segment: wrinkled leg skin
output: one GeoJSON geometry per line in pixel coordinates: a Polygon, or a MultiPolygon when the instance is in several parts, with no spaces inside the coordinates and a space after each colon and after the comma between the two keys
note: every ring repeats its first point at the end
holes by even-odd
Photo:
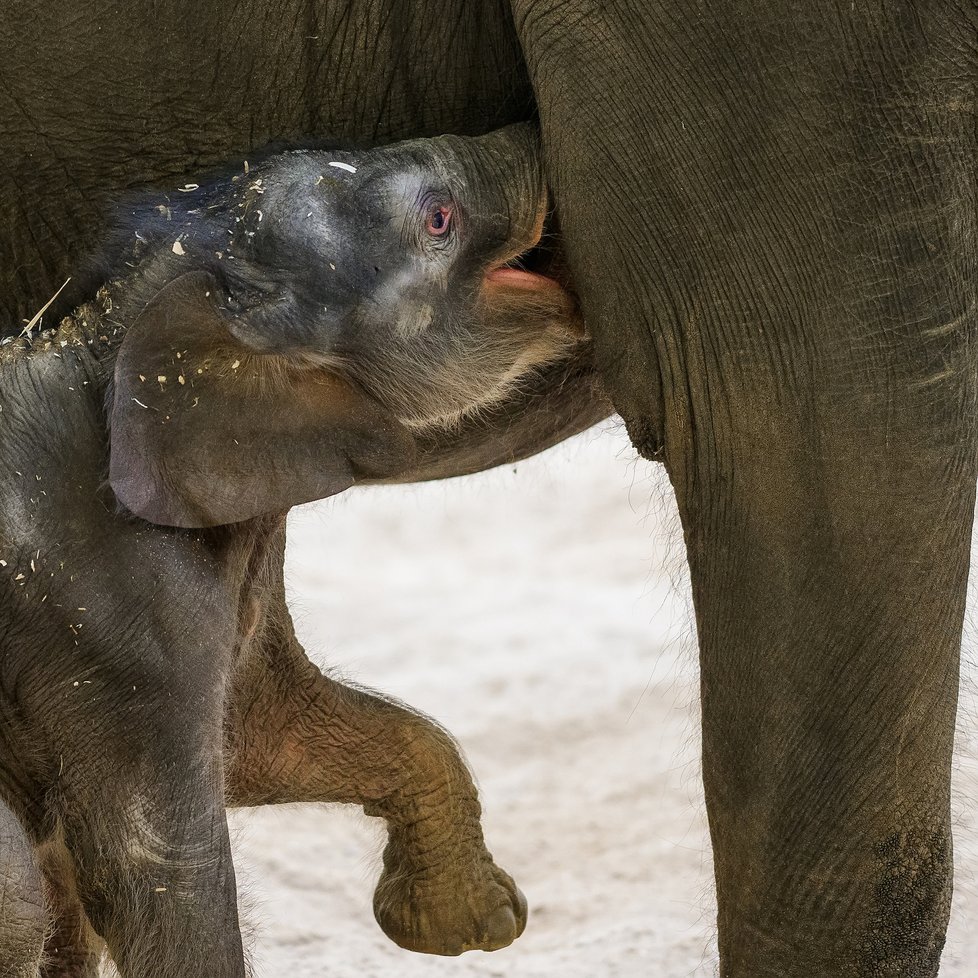
{"type": "Polygon", "coordinates": [[[71,915],[61,922],[66,958],[52,974],[92,975],[94,952],[86,919],[103,942],[123,978],[157,978],[163,976],[206,975],[215,978],[244,978],[245,972],[237,915],[235,882],[224,810],[220,739],[200,736],[202,726],[174,706],[174,727],[147,737],[146,717],[121,740],[129,745],[141,738],[138,766],[113,753],[89,765],[80,757],[71,758],[72,778],[64,786],[60,812],[66,846],[71,853],[80,907],[71,901],[69,888],[64,905],[71,915]]]}
{"type": "Polygon", "coordinates": [[[41,847],[39,858],[51,921],[44,947],[40,978],[98,978],[104,944],[93,931],[78,894],[71,860],[60,838],[52,838],[41,847]]]}
{"type": "Polygon", "coordinates": [[[453,956],[471,949],[494,950],[512,943],[526,927],[526,901],[509,876],[495,864],[484,842],[477,791],[452,738],[432,721],[399,704],[363,690],[350,688],[325,676],[308,659],[294,635],[283,588],[284,533],[270,549],[267,565],[256,575],[251,618],[243,630],[250,646],[243,650],[227,725],[228,804],[243,806],[298,802],[342,802],[362,805],[366,814],[385,817],[390,835],[383,857],[383,872],[374,896],[374,914],[385,933],[402,948],[453,956]]]}
{"type": "MultiPolygon", "coordinates": [[[[155,583],[158,606],[181,613],[159,614],[150,622],[139,604],[131,612],[120,602],[106,620],[114,630],[127,613],[132,616],[126,643],[96,622],[72,645],[43,660],[38,680],[24,684],[23,708],[38,742],[52,744],[53,765],[44,757],[45,782],[41,865],[54,921],[41,974],[46,978],[94,978],[103,946],[122,978],[244,978],[245,974],[224,798],[223,725],[236,622],[221,576],[222,562],[200,560],[204,543],[173,534],[157,546],[175,548],[158,562],[177,567],[171,575],[156,574],[156,565],[137,554],[122,593],[146,594],[138,574],[155,583]],[[45,690],[70,690],[55,710],[42,711],[45,690]],[[182,585],[189,596],[182,605],[173,595],[182,585]],[[189,552],[194,560],[179,565],[180,556],[189,552]]],[[[100,581],[116,580],[95,562],[100,581]]]]}
{"type": "Polygon", "coordinates": [[[0,801],[0,978],[37,978],[47,927],[47,916],[41,875],[29,840],[18,820],[4,804],[0,801]]]}
{"type": "MultiPolygon", "coordinates": [[[[178,751],[172,737],[161,735],[153,749],[144,750],[138,778],[120,764],[114,777],[109,767],[87,772],[85,788],[72,793],[62,812],[65,841],[73,856],[78,894],[88,920],[103,942],[123,978],[196,975],[244,978],[245,973],[237,915],[235,883],[224,813],[220,765],[208,760],[206,750],[178,751]],[[118,795],[120,781],[125,785],[124,795],[118,795]],[[114,781],[106,790],[98,786],[114,781]]],[[[62,965],[62,975],[89,975],[92,961],[84,956],[90,937],[82,919],[66,920],[67,947],[74,950],[76,961],[62,965]]],[[[220,757],[219,743],[209,749],[220,757]]]]}
{"type": "Polygon", "coordinates": [[[952,874],[949,780],[975,483],[975,89],[978,16],[971,5],[777,2],[608,4],[594,0],[514,0],[514,13],[540,106],[547,163],[574,273],[608,390],[642,453],[665,462],[678,498],[691,570],[702,669],[703,771],[715,862],[721,975],[725,978],[929,978],[937,974],[950,905],[952,874]]]}

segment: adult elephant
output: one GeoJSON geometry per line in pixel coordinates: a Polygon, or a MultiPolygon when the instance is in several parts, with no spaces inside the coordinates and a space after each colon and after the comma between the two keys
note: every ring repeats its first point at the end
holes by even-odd
{"type": "Polygon", "coordinates": [[[302,141],[321,136],[374,141],[415,134],[480,131],[538,113],[571,268],[606,386],[639,451],[666,464],[678,495],[691,568],[702,665],[703,766],[716,869],[723,976],[930,976],[937,973],[951,894],[949,771],[975,481],[975,82],[978,63],[978,9],[972,4],[703,0],[439,0],[311,0],[147,3],[19,4],[6,0],[0,19],[0,305],[9,314],[28,317],[73,271],[98,238],[111,201],[132,185],[163,181],[249,153],[269,140],[302,141]]]}

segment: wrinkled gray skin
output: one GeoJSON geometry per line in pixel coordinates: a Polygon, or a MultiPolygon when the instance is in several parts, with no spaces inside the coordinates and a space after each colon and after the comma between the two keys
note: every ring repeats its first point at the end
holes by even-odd
{"type": "Polygon", "coordinates": [[[715,861],[721,974],[726,978],[924,977],[937,974],[951,896],[950,762],[975,483],[976,74],[978,22],[974,3],[648,0],[424,0],[245,1],[232,9],[214,0],[103,8],[88,4],[84,18],[46,0],[30,5],[7,3],[0,19],[0,228],[0,303],[29,317],[90,250],[118,191],[250,153],[268,139],[342,138],[376,140],[445,132],[479,133],[539,112],[547,168],[574,282],[607,389],[641,452],[665,463],[677,494],[690,564],[702,673],[703,772],[715,861]]]}
{"type": "Polygon", "coordinates": [[[42,974],[93,976],[103,941],[124,978],[244,975],[224,806],[295,801],[347,801],[387,820],[390,833],[373,909],[386,934],[406,948],[443,954],[506,946],[525,927],[527,903],[484,846],[477,792],[451,738],[429,720],[396,703],[323,677],[298,647],[286,606],[282,578],[285,512],[292,503],[339,492],[358,481],[427,477],[509,458],[609,411],[586,366],[590,357],[574,302],[555,282],[499,267],[538,240],[546,199],[535,129],[524,124],[478,139],[450,137],[346,155],[358,172],[327,181],[329,156],[307,153],[274,157],[252,169],[247,182],[217,181],[181,209],[148,203],[133,210],[111,282],[56,330],[0,346],[0,469],[15,476],[0,483],[0,683],[0,788],[18,819],[0,807],[5,876],[0,907],[0,960],[17,975],[35,975],[47,923],[39,873],[45,874],[51,925],[42,974]],[[433,195],[452,210],[452,229],[429,230],[433,195]],[[506,423],[507,438],[481,449],[486,424],[506,423]],[[107,454],[109,479],[122,510],[104,487],[107,454]]]}

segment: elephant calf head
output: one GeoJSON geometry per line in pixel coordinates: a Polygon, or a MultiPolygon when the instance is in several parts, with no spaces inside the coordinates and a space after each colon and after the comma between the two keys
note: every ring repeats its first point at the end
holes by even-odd
{"type": "Polygon", "coordinates": [[[131,511],[155,522],[191,527],[227,523],[338,492],[361,478],[383,478],[411,465],[417,430],[452,423],[469,410],[491,406],[531,372],[566,355],[583,337],[574,301],[555,281],[511,265],[540,240],[547,199],[534,129],[516,125],[481,138],[445,136],[366,151],[296,151],[273,156],[244,173],[133,212],[125,260],[135,271],[112,285],[113,317],[127,327],[115,365],[111,421],[110,484],[131,511]]]}

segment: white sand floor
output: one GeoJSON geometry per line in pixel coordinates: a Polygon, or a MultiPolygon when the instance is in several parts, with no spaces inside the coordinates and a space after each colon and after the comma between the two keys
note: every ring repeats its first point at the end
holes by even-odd
{"type": "MultiPolygon", "coordinates": [[[[699,775],[695,647],[678,518],[662,471],[636,458],[613,423],[512,469],[421,487],[359,490],[294,512],[290,533],[289,581],[300,634],[314,659],[355,681],[382,689],[433,715],[458,737],[480,782],[489,846],[525,891],[532,911],[526,934],[509,949],[445,959],[414,955],[389,943],[372,920],[371,899],[382,840],[377,822],[342,807],[296,806],[233,814],[236,865],[258,978],[448,978],[679,978],[712,976],[716,968],[710,855],[699,775]]],[[[956,903],[942,974],[949,978],[978,974],[978,716],[973,665],[966,676],[956,771],[956,903]]]]}

